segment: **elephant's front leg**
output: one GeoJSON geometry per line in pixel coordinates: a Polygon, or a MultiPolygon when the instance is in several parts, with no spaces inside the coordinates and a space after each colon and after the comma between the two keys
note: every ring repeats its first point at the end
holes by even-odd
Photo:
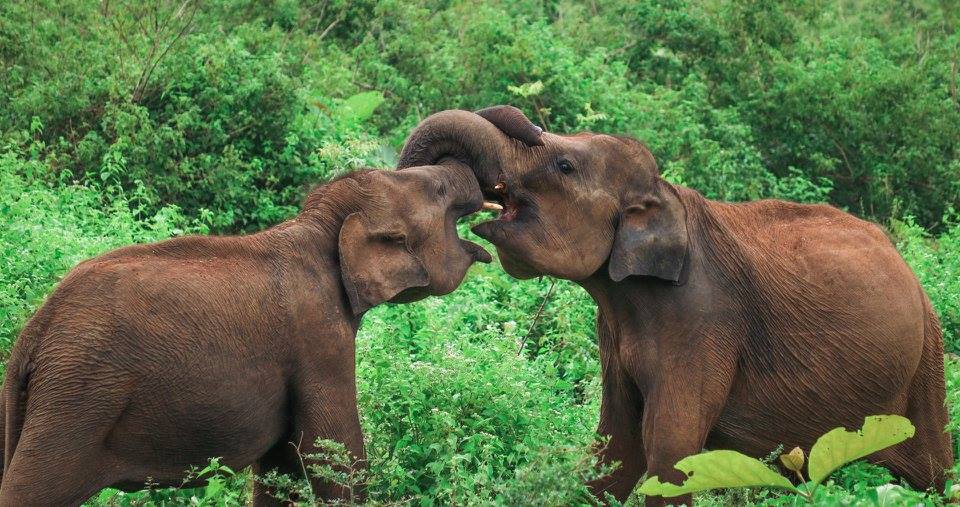
{"type": "MultiPolygon", "coordinates": [[[[293,411],[292,430],[288,438],[260,460],[256,468],[258,475],[274,469],[298,479],[303,479],[304,466],[311,463],[307,455],[319,453],[314,444],[318,439],[332,440],[344,444],[356,467],[366,467],[366,458],[357,405],[355,381],[351,375],[349,380],[344,379],[338,382],[306,383],[298,388],[294,397],[296,401],[293,411]]],[[[362,485],[336,484],[313,477],[309,477],[312,490],[317,499],[355,501],[363,498],[362,485]]],[[[254,504],[258,506],[277,505],[277,501],[268,487],[259,484],[254,491],[254,504]]]]}
{"type": "Polygon", "coordinates": [[[642,401],[639,391],[620,366],[616,358],[604,357],[602,351],[603,383],[599,426],[598,433],[609,439],[600,454],[600,460],[603,465],[620,464],[613,472],[589,483],[590,491],[601,500],[605,499],[606,494],[610,494],[619,502],[625,501],[646,469],[641,423],[642,409],[642,401]]]}
{"type": "MultiPolygon", "coordinates": [[[[366,458],[362,433],[357,406],[355,382],[351,381],[349,386],[344,386],[336,390],[329,388],[317,390],[310,403],[305,406],[302,431],[304,435],[301,454],[310,454],[318,452],[314,444],[317,439],[327,439],[343,444],[350,455],[353,471],[366,467],[366,458]]],[[[349,502],[359,501],[363,497],[362,484],[335,484],[311,477],[312,489],[317,498],[325,500],[345,500],[349,502]]]]}
{"type": "MultiPolygon", "coordinates": [[[[642,430],[648,477],[658,476],[661,482],[680,484],[686,480],[687,476],[674,467],[679,460],[702,451],[709,433],[719,416],[729,389],[732,367],[721,369],[711,368],[708,361],[703,358],[694,358],[683,365],[674,364],[660,370],[659,377],[645,396],[642,430]]],[[[669,498],[647,496],[646,507],[670,505],[692,505],[691,495],[669,498]]]]}

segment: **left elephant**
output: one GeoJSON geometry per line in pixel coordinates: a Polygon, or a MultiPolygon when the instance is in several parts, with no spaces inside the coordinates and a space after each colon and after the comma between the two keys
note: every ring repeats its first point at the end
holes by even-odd
{"type": "MultiPolygon", "coordinates": [[[[387,172],[368,170],[350,173],[311,192],[299,216],[265,231],[238,237],[193,236],[122,248],[81,263],[69,273],[25,327],[12,350],[3,387],[2,420],[4,445],[0,507],[35,505],[76,505],[106,486],[138,490],[149,477],[161,484],[180,484],[185,470],[219,455],[225,465],[303,474],[294,443],[309,454],[317,437],[341,441],[358,460],[365,457],[356,401],[355,337],[363,312],[384,301],[407,302],[454,291],[474,261],[490,262],[490,255],[477,245],[457,237],[456,219],[481,209],[482,195],[471,169],[452,160],[443,166],[427,166],[387,172]]],[[[315,481],[312,486],[319,497],[336,498],[345,493],[335,485],[315,481]]],[[[254,502],[262,506],[276,501],[258,486],[254,502]]]]}

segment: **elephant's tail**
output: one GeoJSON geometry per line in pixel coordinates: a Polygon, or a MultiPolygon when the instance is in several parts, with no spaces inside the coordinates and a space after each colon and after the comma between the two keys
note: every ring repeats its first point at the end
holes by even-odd
{"type": "Polygon", "coordinates": [[[2,471],[8,468],[13,457],[21,433],[25,411],[27,386],[29,379],[29,361],[14,361],[13,356],[7,366],[7,373],[3,388],[2,413],[4,458],[0,470],[0,478],[2,478],[2,471]]]}
{"type": "Polygon", "coordinates": [[[30,377],[34,367],[33,357],[35,347],[48,324],[51,312],[46,303],[25,326],[13,348],[6,366],[6,374],[2,388],[2,399],[0,399],[0,435],[2,439],[3,459],[0,463],[0,480],[12,461],[24,423],[30,377]]]}

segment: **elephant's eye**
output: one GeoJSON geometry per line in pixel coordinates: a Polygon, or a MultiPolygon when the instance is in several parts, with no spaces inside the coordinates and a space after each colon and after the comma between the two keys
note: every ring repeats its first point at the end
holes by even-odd
{"type": "Polygon", "coordinates": [[[570,174],[574,169],[572,164],[568,160],[564,159],[560,159],[557,163],[558,169],[564,174],[570,174]]]}
{"type": "Polygon", "coordinates": [[[401,232],[385,232],[380,234],[380,240],[387,243],[404,243],[406,240],[406,235],[401,232]]]}

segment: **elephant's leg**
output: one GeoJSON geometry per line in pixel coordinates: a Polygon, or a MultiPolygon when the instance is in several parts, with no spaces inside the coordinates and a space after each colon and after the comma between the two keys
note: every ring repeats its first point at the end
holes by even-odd
{"type": "MultiPolygon", "coordinates": [[[[695,401],[688,399],[672,399],[668,390],[653,394],[645,406],[643,422],[643,433],[648,469],[648,476],[656,476],[663,482],[680,484],[686,479],[686,475],[674,468],[675,463],[685,457],[700,452],[704,445],[708,432],[700,411],[693,405],[686,405],[695,401]]],[[[646,507],[672,505],[692,505],[692,495],[667,498],[647,496],[646,507]]]]}
{"type": "Polygon", "coordinates": [[[89,436],[67,430],[68,426],[63,423],[37,428],[25,427],[11,461],[5,472],[0,489],[0,507],[49,506],[70,506],[79,504],[116,480],[112,473],[113,468],[110,460],[97,441],[89,436]]]}
{"type": "Polygon", "coordinates": [[[75,367],[73,377],[55,377],[55,381],[34,383],[31,389],[29,407],[21,416],[20,430],[11,459],[6,468],[0,486],[0,507],[43,505],[69,506],[79,504],[102,489],[125,479],[121,458],[108,449],[105,443],[127,403],[129,387],[120,376],[101,368],[86,373],[75,367]]]}
{"type": "Polygon", "coordinates": [[[646,469],[646,465],[641,427],[642,399],[638,390],[613,359],[603,360],[603,387],[600,418],[598,429],[599,434],[609,437],[607,444],[600,453],[601,463],[608,464],[619,462],[620,466],[609,475],[600,478],[588,484],[592,493],[603,501],[607,492],[620,502],[625,501],[646,469]]]}
{"type": "MultiPolygon", "coordinates": [[[[318,439],[326,439],[335,441],[344,445],[356,467],[366,468],[366,457],[356,398],[355,380],[351,377],[348,382],[345,378],[342,383],[327,383],[324,387],[306,391],[301,408],[296,417],[295,435],[302,439],[301,454],[308,454],[316,452],[314,442],[318,439]]],[[[328,500],[336,499],[357,500],[363,497],[362,486],[356,490],[345,485],[339,485],[312,478],[312,488],[318,498],[328,500]]]]}
{"type": "MultiPolygon", "coordinates": [[[[253,472],[258,476],[262,476],[268,472],[275,471],[280,474],[285,474],[297,479],[302,478],[302,468],[298,466],[298,459],[295,449],[289,439],[284,439],[271,449],[253,465],[253,472]]],[[[274,496],[274,489],[257,480],[254,484],[253,491],[253,506],[258,507],[268,507],[281,506],[287,503],[274,496]]]]}
{"type": "Polygon", "coordinates": [[[946,473],[953,463],[950,435],[931,424],[925,418],[930,412],[907,412],[906,417],[912,421],[919,421],[914,424],[916,431],[914,437],[890,449],[883,451],[872,457],[871,461],[887,467],[896,476],[905,479],[910,485],[919,490],[932,488],[939,492],[943,492],[946,482],[946,473]]]}
{"type": "MultiPolygon", "coordinates": [[[[303,458],[318,451],[313,444],[318,439],[328,439],[344,444],[358,467],[366,467],[366,458],[363,443],[363,437],[357,409],[355,384],[352,377],[349,382],[337,383],[328,381],[324,387],[312,384],[299,389],[292,423],[292,433],[257,462],[256,473],[261,474],[274,470],[301,478],[303,473],[303,458]]],[[[318,498],[327,500],[338,499],[359,499],[363,496],[361,491],[352,491],[347,487],[322,481],[311,477],[311,488],[318,498]]],[[[259,484],[255,487],[255,505],[264,506],[280,504],[269,493],[269,489],[259,484]]]]}
{"type": "MultiPolygon", "coordinates": [[[[648,476],[658,476],[660,480],[680,484],[686,479],[685,474],[676,469],[675,465],[679,460],[702,451],[710,431],[720,415],[730,388],[734,371],[735,355],[725,357],[718,354],[698,357],[696,353],[664,355],[663,364],[645,397],[642,429],[648,476]]],[[[678,497],[646,497],[646,507],[669,505],[692,505],[691,494],[678,497]]],[[[705,350],[710,350],[710,344],[704,344],[705,350]]]]}
{"type": "MultiPolygon", "coordinates": [[[[5,459],[4,455],[5,451],[6,436],[5,432],[6,428],[6,415],[5,400],[3,396],[0,396],[0,484],[2,484],[3,474],[4,476],[5,459]]],[[[2,393],[4,389],[0,388],[0,393],[2,393]]]]}
{"type": "Polygon", "coordinates": [[[915,425],[915,436],[900,444],[875,456],[875,461],[886,466],[896,475],[905,479],[914,487],[921,490],[933,487],[942,493],[946,482],[945,470],[954,466],[953,445],[950,433],[945,429],[948,419],[944,398],[945,386],[942,362],[943,353],[939,327],[934,319],[928,323],[925,347],[919,365],[908,391],[905,416],[915,425]]]}

